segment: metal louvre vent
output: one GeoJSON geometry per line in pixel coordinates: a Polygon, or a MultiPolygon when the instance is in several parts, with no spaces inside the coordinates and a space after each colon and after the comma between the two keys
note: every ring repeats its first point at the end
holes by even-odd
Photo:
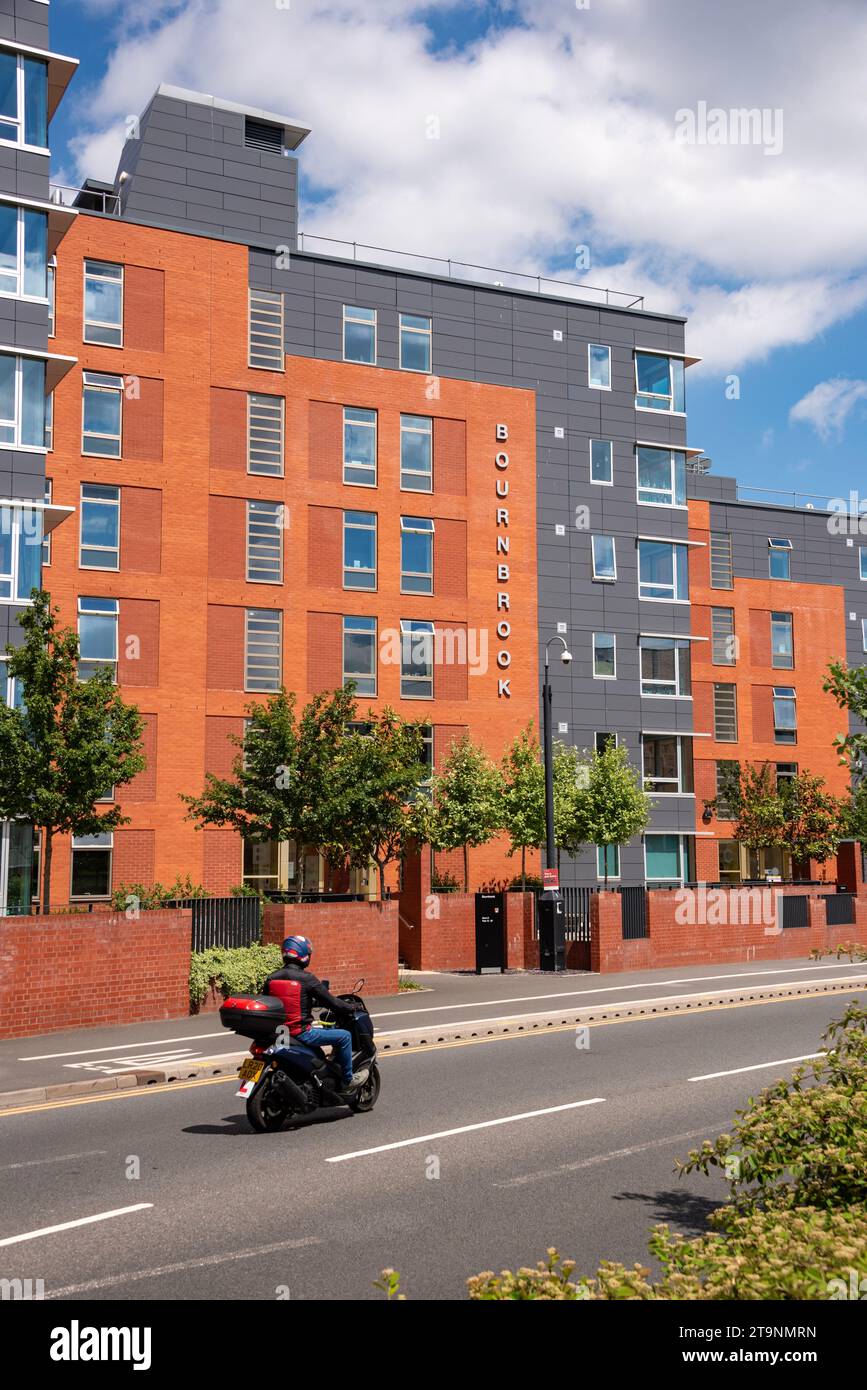
{"type": "Polygon", "coordinates": [[[282,503],[250,500],[248,504],[247,527],[247,581],[278,584],[282,582],[282,503]]]}
{"type": "Polygon", "coordinates": [[[716,741],[737,742],[737,711],[736,688],[735,684],[714,684],[714,734],[716,741]]]}
{"type": "Polygon", "coordinates": [[[250,393],[248,397],[248,473],[260,475],[283,476],[284,429],[284,398],[250,393]]]}
{"type": "Polygon", "coordinates": [[[283,128],[251,117],[245,117],[245,137],[244,142],[247,147],[278,155],[282,154],[283,146],[283,128]]]}
{"type": "Polygon", "coordinates": [[[251,288],[249,294],[249,366],[281,372],[284,368],[284,302],[282,292],[257,290],[251,288]]]}
{"type": "Polygon", "coordinates": [[[711,587],[718,589],[733,589],[732,537],[730,533],[710,532],[710,553],[711,587]]]}
{"type": "Polygon", "coordinates": [[[279,690],[281,679],[281,613],[277,611],[247,609],[246,617],[245,689],[254,692],[271,692],[279,690]]]}

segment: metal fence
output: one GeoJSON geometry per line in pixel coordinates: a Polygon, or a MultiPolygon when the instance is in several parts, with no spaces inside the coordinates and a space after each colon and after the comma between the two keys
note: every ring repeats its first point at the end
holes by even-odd
{"type": "Polygon", "coordinates": [[[824,895],[826,904],[826,917],[828,925],[855,925],[855,902],[853,894],[844,892],[824,895]]]}
{"type": "Polygon", "coordinates": [[[782,897],[782,928],[787,929],[799,929],[808,927],[808,895],[787,895],[782,897]]]}
{"type": "Polygon", "coordinates": [[[591,942],[590,920],[590,908],[592,896],[599,891],[596,887],[565,886],[561,891],[564,903],[565,937],[566,941],[591,942]]]}
{"type": "Polygon", "coordinates": [[[639,939],[648,937],[647,914],[647,891],[645,887],[621,887],[620,891],[622,907],[622,939],[639,939]]]}
{"type": "Polygon", "coordinates": [[[232,948],[248,946],[262,939],[262,912],[260,899],[249,897],[211,898],[179,900],[170,905],[175,907],[192,910],[191,937],[192,951],[199,952],[216,947],[232,948]]]}

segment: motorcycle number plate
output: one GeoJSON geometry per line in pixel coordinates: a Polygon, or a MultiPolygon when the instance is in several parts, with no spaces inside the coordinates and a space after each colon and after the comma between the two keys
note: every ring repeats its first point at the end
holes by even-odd
{"type": "Polygon", "coordinates": [[[264,1069],[264,1063],[248,1057],[241,1065],[238,1074],[241,1081],[255,1084],[259,1079],[264,1069]]]}

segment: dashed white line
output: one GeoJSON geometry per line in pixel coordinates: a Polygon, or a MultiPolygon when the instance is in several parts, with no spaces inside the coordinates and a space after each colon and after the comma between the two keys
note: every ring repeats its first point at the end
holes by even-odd
{"type": "Polygon", "coordinates": [[[144,1203],[101,1213],[10,1237],[0,1239],[0,1247],[6,1247],[54,1234],[130,1214],[154,1207],[152,1203],[144,1203]]]}
{"type": "Polygon", "coordinates": [[[696,1082],[709,1080],[777,1067],[792,1065],[822,1057],[823,1052],[755,1064],[747,1066],[688,1078],[692,1082],[696,1082]]]}

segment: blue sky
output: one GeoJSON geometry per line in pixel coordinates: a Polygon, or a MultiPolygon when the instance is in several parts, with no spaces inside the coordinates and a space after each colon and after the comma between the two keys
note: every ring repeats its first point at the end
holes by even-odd
{"type": "Polygon", "coordinates": [[[54,164],[65,177],[112,177],[125,116],[139,111],[160,79],[297,115],[314,129],[302,151],[304,227],[324,234],[581,279],[646,294],[648,307],[689,314],[688,349],[706,360],[688,375],[689,437],[712,457],[715,469],[756,487],[831,496],[861,487],[867,413],[867,181],[863,160],[867,113],[858,98],[867,52],[867,8],[857,0],[828,0],[821,13],[807,0],[729,0],[724,8],[703,0],[518,0],[433,0],[423,7],[397,0],[148,0],[52,0],[51,47],[79,57],[82,64],[52,129],[54,164]],[[723,113],[742,106],[779,114],[779,150],[726,138],[720,148],[676,140],[680,112],[697,112],[701,103],[723,113]],[[572,272],[575,246],[587,243],[593,255],[589,271],[572,272]],[[431,114],[442,124],[435,142],[423,133],[431,114]],[[778,61],[785,35],[787,63],[778,61]]]}

